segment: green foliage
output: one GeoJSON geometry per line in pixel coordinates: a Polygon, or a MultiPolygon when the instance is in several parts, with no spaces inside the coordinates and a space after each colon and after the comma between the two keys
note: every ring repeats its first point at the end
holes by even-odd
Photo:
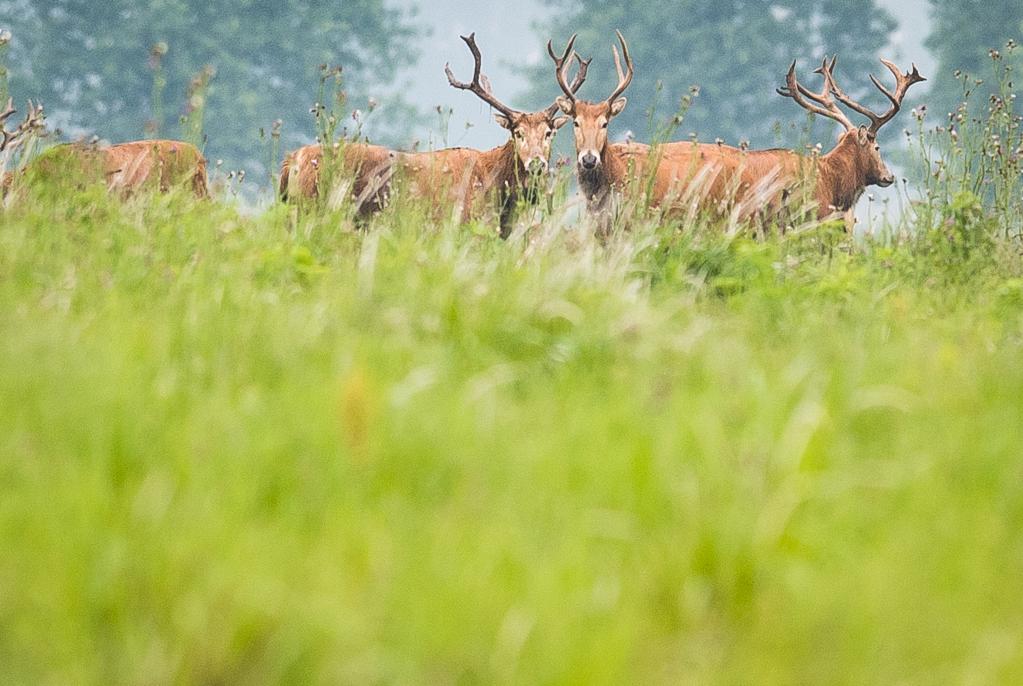
{"type": "Polygon", "coordinates": [[[1020,51],[1014,43],[988,56],[992,71],[990,83],[982,88],[970,77],[963,77],[966,82],[965,97],[956,106],[951,116],[930,129],[926,128],[926,111],[914,111],[918,122],[917,135],[911,138],[910,152],[922,173],[917,176],[919,199],[913,206],[919,224],[926,228],[952,227],[951,242],[968,246],[995,230],[1007,236],[1023,237],[1023,122],[1016,108],[1017,91],[1014,64],[1020,51]]]}
{"type": "Polygon", "coordinates": [[[1019,221],[1011,96],[972,127],[921,133],[916,157],[929,181],[889,234],[840,242],[828,223],[751,240],[751,226],[703,214],[668,220],[630,200],[607,240],[599,243],[556,183],[544,208],[524,208],[510,240],[499,241],[493,224],[457,225],[446,211],[399,199],[363,226],[346,205],[276,206],[256,216],[220,200],[197,202],[183,190],[116,201],[99,183],[71,182],[67,147],[50,149],[15,184],[0,218],[0,386],[0,663],[5,683],[708,683],[712,684],[1013,683],[1023,682],[1023,479],[1023,270],[1019,221]]]}
{"type": "MultiPolygon", "coordinates": [[[[885,103],[866,76],[878,67],[875,56],[886,44],[895,26],[889,14],[873,1],[852,3],[841,0],[815,0],[811,2],[743,2],[735,0],[711,3],[686,0],[665,6],[658,3],[612,3],[596,0],[554,0],[555,20],[542,26],[542,39],[552,38],[559,46],[578,31],[577,51],[595,58],[581,96],[593,99],[606,98],[617,81],[609,51],[615,29],[621,29],[634,53],[637,75],[627,95],[631,103],[617,121],[618,130],[633,130],[643,141],[651,137],[648,110],[653,103],[657,108],[656,125],[673,115],[692,84],[700,86],[700,97],[687,115],[681,132],[684,136],[695,131],[704,142],[720,137],[733,144],[745,139],[756,146],[768,146],[781,140],[794,144],[806,118],[793,102],[775,95],[792,60],[796,59],[807,81],[825,53],[841,55],[839,76],[847,91],[854,96],[867,94],[867,102],[885,103]]],[[[556,89],[551,62],[546,59],[531,71],[532,96],[537,103],[547,103],[556,89]]]]}
{"type": "MultiPolygon", "coordinates": [[[[224,8],[224,3],[168,0],[157,2],[74,2],[67,0],[0,3],[0,22],[12,29],[11,82],[13,91],[45,101],[51,120],[72,135],[92,131],[115,142],[142,137],[146,119],[174,137],[178,129],[166,126],[197,111],[191,103],[190,81],[212,64],[218,76],[210,87],[205,124],[210,140],[208,152],[234,168],[243,165],[255,171],[266,163],[258,147],[257,131],[279,118],[285,122],[284,143],[289,148],[314,136],[308,110],[314,103],[317,64],[343,64],[353,98],[390,99],[390,84],[398,70],[416,57],[409,43],[415,32],[412,16],[379,0],[349,0],[319,5],[287,0],[274,3],[243,2],[241,7],[224,8]],[[150,48],[163,43],[167,48],[157,77],[167,83],[154,90],[153,74],[147,66],[150,48]],[[162,91],[167,111],[150,96],[162,91]]],[[[396,101],[388,121],[409,121],[408,111],[396,101]]]]}
{"type": "Polygon", "coordinates": [[[601,246],[559,198],[549,213],[526,212],[507,243],[488,231],[428,219],[434,209],[400,201],[359,229],[342,210],[302,211],[282,204],[254,217],[218,201],[197,202],[182,192],[113,201],[99,188],[60,187],[27,178],[0,222],[0,470],[6,489],[0,503],[0,664],[9,683],[854,683],[1014,683],[1022,680],[1023,484],[1018,475],[1023,437],[1023,268],[983,197],[962,194],[943,211],[953,230],[946,253],[907,242],[833,244],[829,229],[757,240],[703,218],[682,225],[638,216],[601,246]]]}

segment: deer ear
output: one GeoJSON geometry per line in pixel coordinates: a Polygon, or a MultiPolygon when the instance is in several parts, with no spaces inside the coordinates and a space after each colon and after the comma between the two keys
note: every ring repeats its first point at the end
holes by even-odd
{"type": "Polygon", "coordinates": [[[555,118],[552,123],[553,128],[556,132],[570,121],[570,118],[566,116],[561,116],[555,118]]]}
{"type": "Polygon", "coordinates": [[[858,129],[858,133],[857,138],[858,144],[862,146],[866,146],[870,141],[869,131],[866,126],[861,125],[858,129]]]}
{"type": "Polygon", "coordinates": [[[497,112],[494,116],[497,123],[502,127],[510,131],[513,127],[512,121],[506,116],[497,112]]]}
{"type": "Polygon", "coordinates": [[[611,105],[610,112],[612,116],[616,116],[620,114],[625,108],[627,103],[627,98],[623,97],[614,101],[611,105]]]}
{"type": "Polygon", "coordinates": [[[573,105],[572,101],[568,98],[564,96],[558,96],[555,101],[559,109],[567,115],[571,115],[573,110],[573,105]]]}

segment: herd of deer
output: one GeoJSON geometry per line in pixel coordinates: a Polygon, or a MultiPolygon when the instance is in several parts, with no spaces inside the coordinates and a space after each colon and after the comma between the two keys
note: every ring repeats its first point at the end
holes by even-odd
{"type": "MultiPolygon", "coordinates": [[[[609,142],[608,124],[627,107],[624,94],[634,77],[634,65],[626,40],[617,32],[621,48],[611,47],[619,83],[609,97],[596,103],[576,97],[591,65],[574,51],[575,35],[560,56],[547,44],[561,93],[548,108],[535,112],[520,112],[496,99],[482,73],[482,57],[473,35],[463,36],[475,63],[471,82],[458,82],[448,66],[444,68],[451,87],[471,92],[496,110],[496,122],[511,134],[507,143],[490,151],[454,148],[425,152],[401,152],[362,142],[344,142],[325,149],[319,144],[305,146],[287,155],[281,168],[279,191],[282,200],[317,196],[327,168],[332,170],[332,184],[350,197],[363,217],[384,208],[399,182],[413,195],[439,206],[453,203],[464,221],[488,212],[499,216],[501,237],[509,236],[514,207],[539,201],[536,180],[547,177],[554,134],[570,121],[574,122],[577,179],[591,215],[607,218],[630,187],[645,187],[645,202],[668,211],[699,208],[775,217],[802,187],[815,215],[820,218],[842,214],[850,227],[851,210],[868,185],[890,186],[895,178],[882,159],[876,135],[898,113],[909,86],[925,80],[914,67],[906,74],[888,60],[881,60],[897,80],[893,92],[872,75],[871,80],[891,104],[887,111],[879,115],[848,96],[835,80],[836,59],[825,60],[815,72],[823,77],[822,91],[812,91],[797,81],[794,62],[779,93],[813,113],[836,121],[846,129],[831,152],[821,155],[782,149],[758,150],[686,141],[653,145],[609,142]],[[870,124],[857,125],[840,109],[839,104],[866,118],[870,124]],[[568,74],[577,62],[576,74],[570,83],[568,74]]],[[[77,144],[64,147],[98,157],[109,187],[129,190],[155,180],[161,189],[187,181],[199,197],[207,196],[205,161],[192,145],[175,141],[142,141],[101,148],[77,144]]],[[[40,125],[41,109],[31,108],[25,121],[12,133],[3,128],[0,154],[40,125]]],[[[13,114],[12,107],[0,115],[0,126],[13,114]]],[[[11,183],[10,173],[2,179],[5,190],[11,183]]]]}

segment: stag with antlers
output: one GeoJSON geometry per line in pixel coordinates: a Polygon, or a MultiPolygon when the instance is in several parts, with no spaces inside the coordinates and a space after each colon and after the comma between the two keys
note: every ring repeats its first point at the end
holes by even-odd
{"type": "MultiPolygon", "coordinates": [[[[353,143],[344,145],[346,152],[354,155],[355,166],[347,171],[354,173],[357,187],[372,187],[368,177],[379,178],[385,166],[413,196],[429,200],[436,207],[454,204],[462,221],[479,217],[485,211],[496,209],[499,219],[501,238],[510,236],[512,212],[520,201],[536,202],[535,180],[547,174],[553,136],[569,119],[559,115],[557,102],[538,112],[521,112],[506,105],[494,95],[482,70],[482,57],[473,34],[460,37],[466,43],[474,61],[473,78],[467,84],[456,79],[449,65],[445,65],[445,74],[451,87],[472,93],[495,110],[496,122],[511,133],[510,140],[502,146],[486,151],[458,147],[426,152],[396,153],[379,147],[353,143]]],[[[298,187],[301,195],[316,193],[317,167],[308,163],[298,171],[298,187]]],[[[282,192],[293,167],[297,169],[300,155],[319,155],[319,146],[308,146],[290,155],[282,171],[282,192]]],[[[580,65],[569,90],[574,94],[584,83],[589,62],[573,55],[580,65]]],[[[376,183],[382,187],[381,194],[390,194],[390,177],[386,184],[376,183]]],[[[381,203],[374,201],[370,206],[371,211],[377,209],[381,203]]]]}
{"type": "Polygon", "coordinates": [[[608,127],[611,120],[623,111],[628,101],[622,96],[633,80],[634,65],[628,45],[621,32],[616,33],[622,49],[620,55],[617,46],[611,46],[619,83],[609,97],[599,102],[581,101],[567,82],[566,74],[577,36],[572,35],[563,54],[558,56],[549,40],[547,46],[548,52],[554,63],[556,79],[563,92],[556,102],[561,111],[573,119],[575,143],[577,155],[577,174],[580,188],[586,199],[589,211],[605,220],[605,231],[612,198],[623,190],[631,180],[641,173],[650,152],[649,146],[632,143],[610,143],[608,137],[608,127]],[[622,56],[626,62],[623,70],[622,56]]]}
{"type": "MultiPolygon", "coordinates": [[[[102,145],[91,143],[71,143],[54,146],[32,161],[24,171],[35,175],[81,186],[102,183],[113,194],[125,197],[150,189],[165,193],[176,187],[188,188],[198,199],[209,198],[206,162],[201,152],[193,144],[172,140],[141,140],[112,145],[102,145]]],[[[4,183],[9,186],[12,179],[8,178],[4,183]]]]}
{"type": "Polygon", "coordinates": [[[748,151],[728,146],[682,142],[666,144],[661,152],[658,177],[670,180],[667,184],[658,184],[662,191],[678,197],[679,181],[691,183],[697,175],[704,184],[701,195],[714,203],[722,203],[729,199],[722,196],[731,192],[735,197],[730,199],[749,203],[754,211],[759,203],[752,197],[767,190],[768,204],[777,205],[785,201],[798,183],[808,178],[812,180],[813,204],[819,219],[838,213],[845,214],[847,229],[852,229],[851,211],[868,185],[889,186],[896,180],[882,158],[877,138],[879,130],[896,116],[909,87],[925,80],[914,66],[904,75],[892,61],[880,60],[896,78],[896,90],[890,90],[871,74],[870,79],[890,103],[889,109],[880,115],[849,97],[837,84],[834,75],[837,58],[825,59],[816,72],[825,79],[821,92],[813,92],[797,81],[794,62],[786,75],[786,85],[776,91],[781,95],[792,99],[806,110],[840,123],[845,128],[836,146],[826,154],[809,158],[791,150],[748,151]],[[868,119],[869,125],[856,125],[839,107],[839,103],[868,119]]]}

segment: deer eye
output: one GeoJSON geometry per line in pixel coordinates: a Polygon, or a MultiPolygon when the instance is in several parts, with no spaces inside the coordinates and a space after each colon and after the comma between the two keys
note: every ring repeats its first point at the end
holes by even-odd
{"type": "Polygon", "coordinates": [[[580,125],[578,121],[574,121],[573,123],[575,128],[579,128],[580,126],[580,125]]]}
{"type": "Polygon", "coordinates": [[[604,129],[608,128],[608,122],[604,122],[601,126],[602,129],[604,129]]]}

